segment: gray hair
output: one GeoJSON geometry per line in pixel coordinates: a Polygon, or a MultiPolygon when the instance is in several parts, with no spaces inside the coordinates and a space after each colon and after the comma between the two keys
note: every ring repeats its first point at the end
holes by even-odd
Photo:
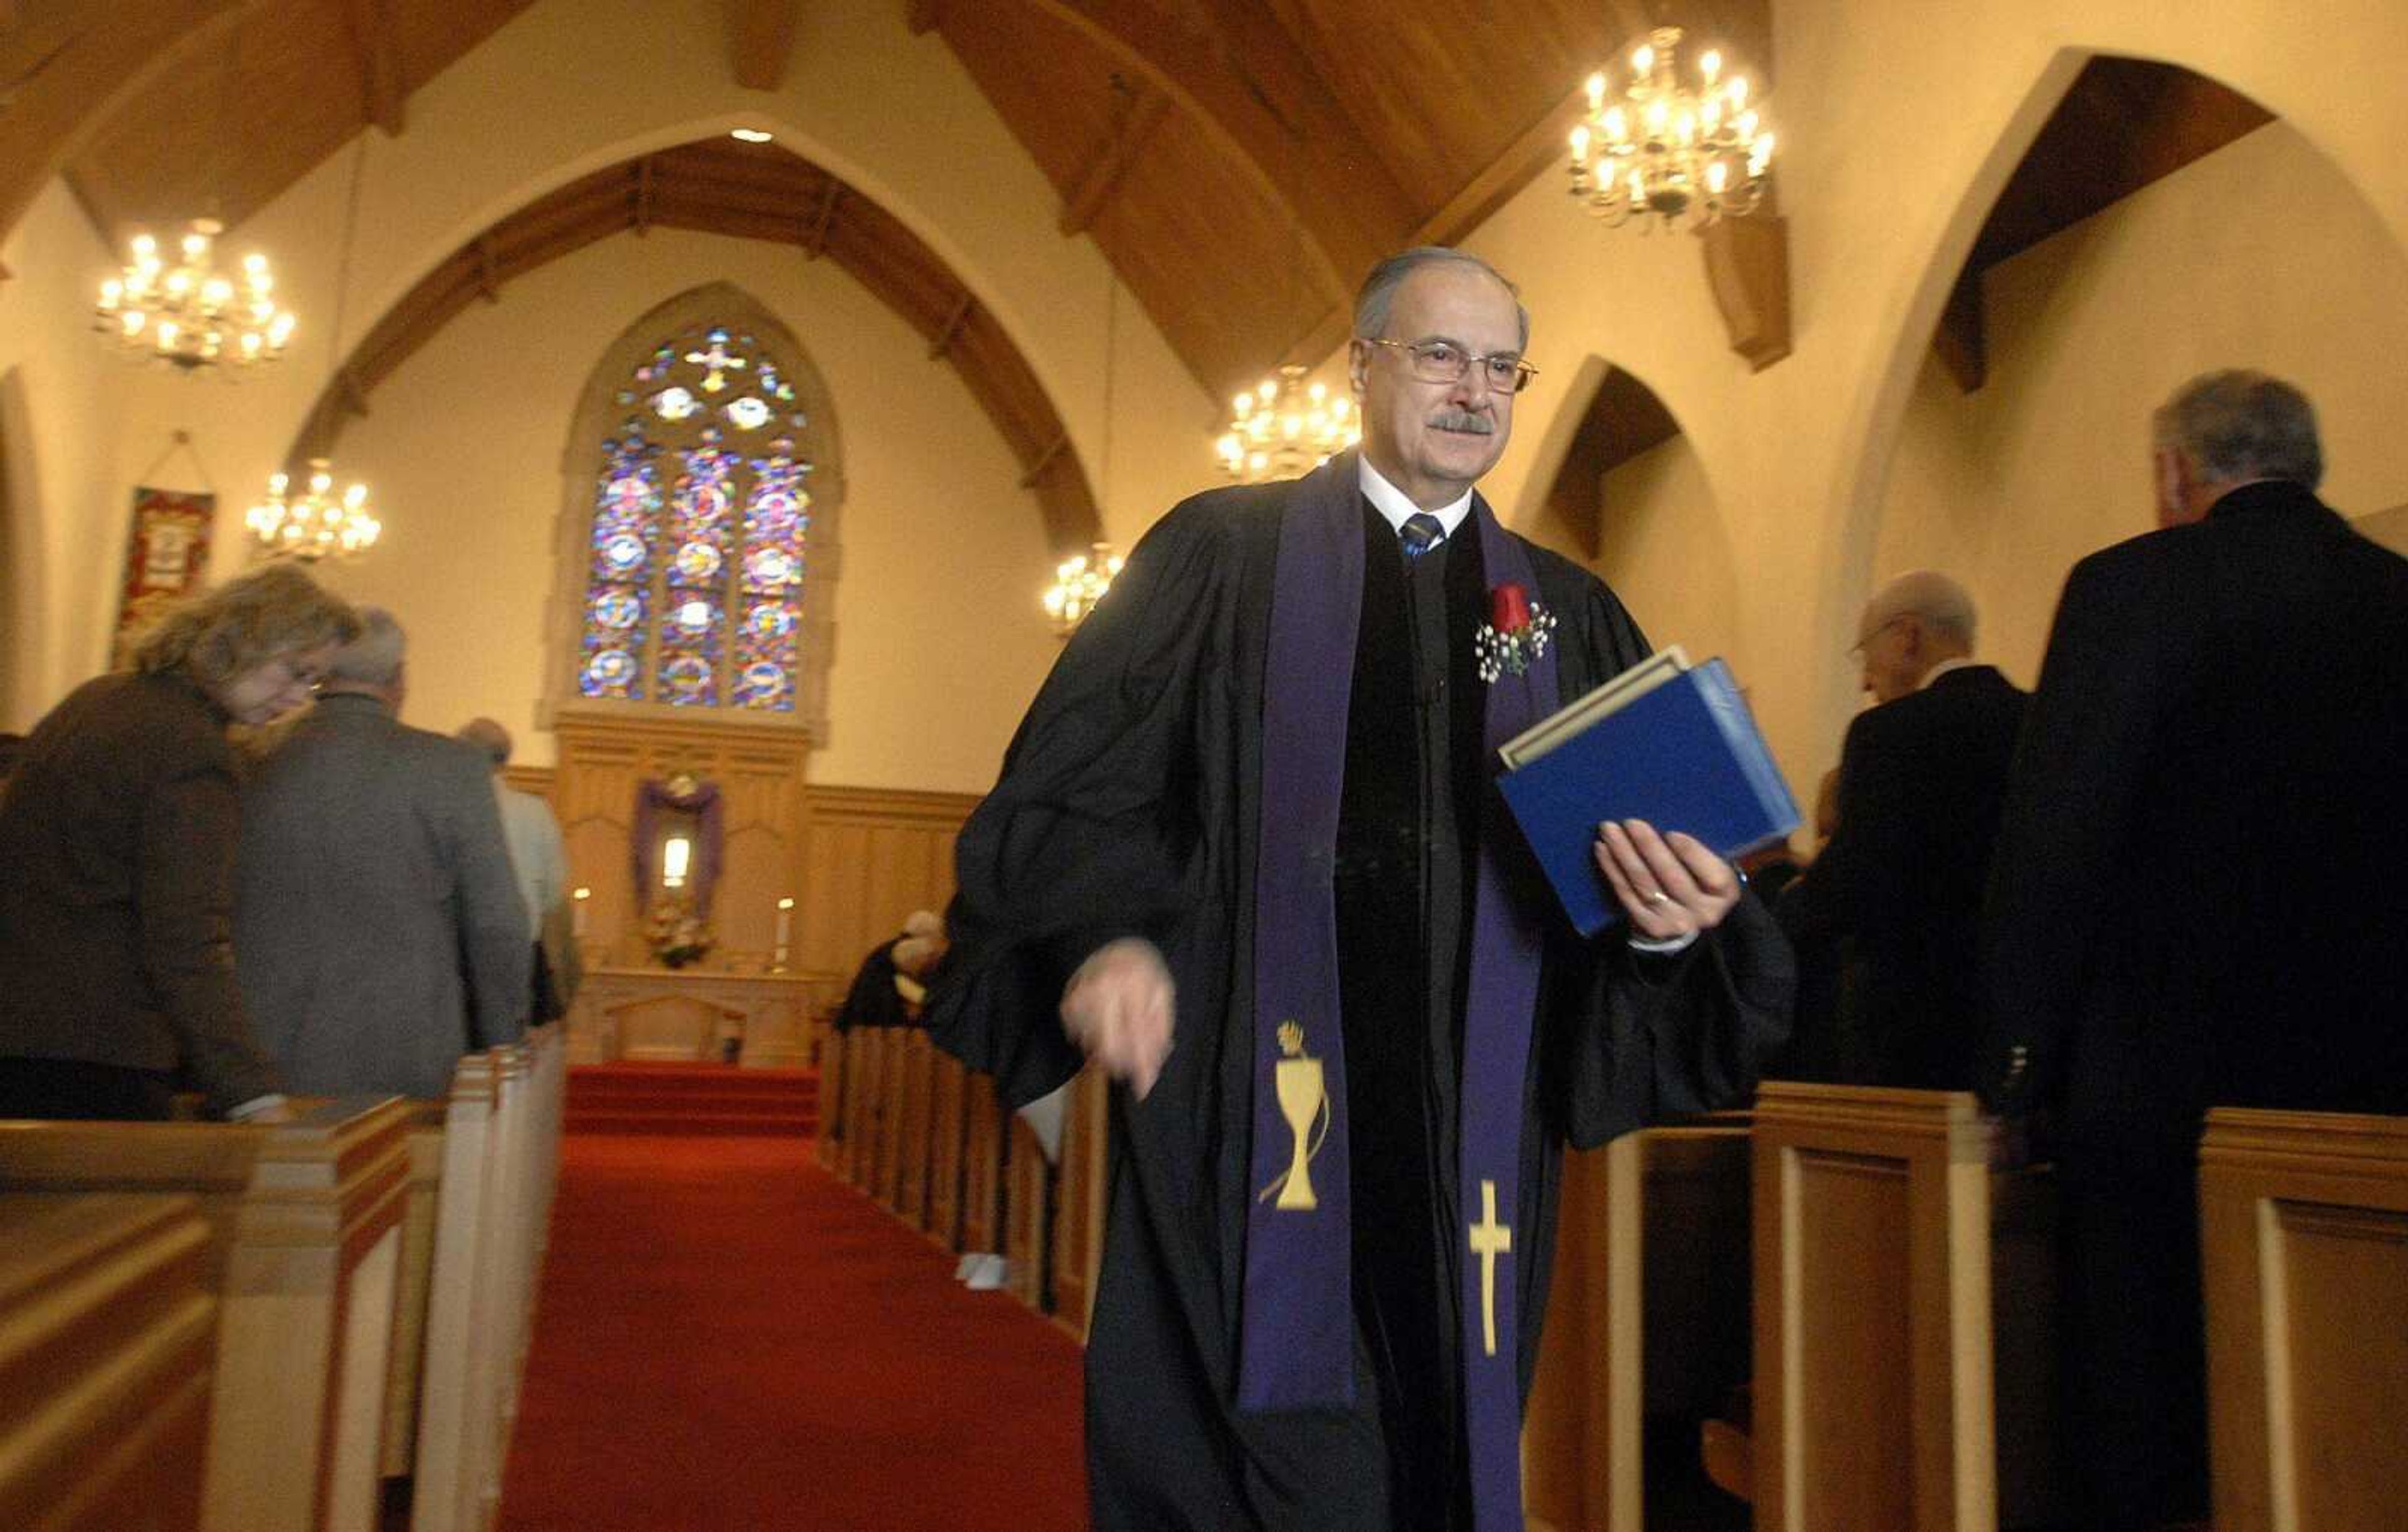
{"type": "Polygon", "coordinates": [[[1899,575],[1885,584],[1869,599],[1860,621],[1858,641],[1860,646],[1886,625],[1904,616],[1915,616],[1942,636],[1962,644],[1970,653],[1976,638],[1977,614],[1971,595],[1960,582],[1937,570],[1914,570],[1899,575]]]}
{"type": "Polygon", "coordinates": [[[407,640],[401,626],[388,610],[378,607],[359,607],[360,637],[336,652],[327,668],[327,679],[373,687],[389,687],[398,679],[403,664],[407,640]]]}
{"type": "Polygon", "coordinates": [[[470,721],[456,731],[455,737],[479,749],[488,755],[496,770],[507,764],[512,752],[514,741],[506,727],[496,721],[488,717],[480,717],[470,721]]]}
{"type": "Polygon", "coordinates": [[[2234,483],[2256,480],[2286,480],[2315,491],[2322,477],[2323,460],[2313,405],[2299,389],[2268,374],[2234,368],[2203,374],[2184,384],[2154,415],[2153,428],[2156,446],[2180,453],[2197,478],[2207,483],[2234,483]]]}
{"type": "Polygon", "coordinates": [[[1528,312],[1518,300],[1518,288],[1485,261],[1469,251],[1444,246],[1420,246],[1402,251],[1377,263],[1369,274],[1356,296],[1353,334],[1358,339],[1383,339],[1397,290],[1415,272],[1428,266],[1448,264],[1468,266],[1485,274],[1514,297],[1520,346],[1526,347],[1529,331],[1528,312]]]}

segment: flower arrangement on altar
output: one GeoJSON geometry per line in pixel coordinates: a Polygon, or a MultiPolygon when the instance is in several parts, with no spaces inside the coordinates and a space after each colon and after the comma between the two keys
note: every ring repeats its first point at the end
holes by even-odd
{"type": "Polygon", "coordinates": [[[716,940],[705,920],[681,896],[666,894],[652,906],[644,921],[643,930],[653,955],[667,968],[680,968],[705,956],[716,940]]]}

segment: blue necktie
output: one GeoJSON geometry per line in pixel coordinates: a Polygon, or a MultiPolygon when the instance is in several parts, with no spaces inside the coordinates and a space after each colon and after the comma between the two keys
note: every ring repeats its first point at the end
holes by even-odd
{"type": "Polygon", "coordinates": [[[1417,559],[1442,539],[1444,533],[1441,523],[1432,513],[1417,512],[1406,518],[1399,530],[1402,554],[1409,563],[1417,559]]]}

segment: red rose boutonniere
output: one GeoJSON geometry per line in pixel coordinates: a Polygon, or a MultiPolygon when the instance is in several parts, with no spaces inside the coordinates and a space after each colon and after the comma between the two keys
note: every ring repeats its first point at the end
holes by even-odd
{"type": "Polygon", "coordinates": [[[1505,582],[1491,589],[1492,619],[1474,635],[1478,673],[1484,683],[1493,683],[1500,674],[1524,675],[1531,663],[1545,652],[1557,618],[1518,583],[1505,582]]]}

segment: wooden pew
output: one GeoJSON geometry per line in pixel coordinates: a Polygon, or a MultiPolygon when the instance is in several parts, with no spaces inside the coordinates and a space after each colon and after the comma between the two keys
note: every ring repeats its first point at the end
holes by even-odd
{"type": "Polygon", "coordinates": [[[415,1457],[420,1401],[442,1180],[447,1102],[411,1100],[408,1134],[409,1164],[403,1217],[394,1323],[389,1359],[380,1473],[387,1479],[409,1476],[415,1457]]]}
{"type": "Polygon", "coordinates": [[[527,1042],[467,1056],[458,1065],[446,1110],[434,1260],[425,1320],[424,1382],[420,1396],[412,1511],[412,1532],[474,1532],[490,1525],[498,1503],[556,1176],[566,1061],[566,1042],[555,1027],[532,1032],[527,1042]]]}
{"type": "Polygon", "coordinates": [[[905,1078],[908,1068],[910,1028],[880,1028],[882,1060],[879,1077],[876,1154],[871,1182],[868,1189],[875,1199],[890,1211],[896,1208],[905,1129],[905,1078]]]}
{"type": "Polygon", "coordinates": [[[132,1123],[10,1123],[0,1126],[0,1189],[48,1195],[108,1191],[192,1193],[210,1224],[209,1279],[221,1303],[202,1525],[211,1532],[279,1532],[368,1526],[375,1515],[382,1419],[408,1162],[409,1109],[399,1099],[355,1098],[302,1105],[294,1123],[273,1126],[132,1123]]]}
{"type": "Polygon", "coordinates": [[[1087,1332],[1096,1277],[1100,1264],[1107,1194],[1109,1084],[1102,1071],[1089,1067],[1076,1080],[1066,1106],[1051,1250],[1054,1310],[1056,1322],[1083,1342],[1087,1332]]]}
{"type": "Polygon", "coordinates": [[[219,1305],[210,1289],[210,1226],[192,1197],[99,1193],[86,1196],[0,1195],[0,1525],[21,1532],[192,1532],[200,1526],[219,1305]]]}
{"type": "Polygon", "coordinates": [[[845,1040],[843,1035],[823,1025],[818,1032],[817,1052],[820,1076],[820,1127],[814,1152],[818,1165],[833,1174],[841,1174],[841,1149],[846,1131],[844,1113],[848,1104],[846,1099],[845,1040]]]}
{"type": "Polygon", "coordinates": [[[931,1112],[927,1216],[924,1230],[936,1244],[946,1250],[960,1250],[965,1163],[965,1132],[968,1100],[968,1071],[959,1061],[939,1050],[933,1056],[931,1073],[931,1112]]]}
{"type": "Polygon", "coordinates": [[[2213,1499],[2217,1532],[2394,1526],[2408,1510],[2408,1453],[2403,1453],[2401,1406],[2408,1397],[2408,1118],[2220,1109],[2210,1111],[2201,1148],[2199,1192],[2207,1334],[2213,1499]]]}
{"type": "Polygon", "coordinates": [[[1987,1532],[2003,1525],[2047,1521],[2059,1482],[2048,1461],[2055,1188],[2044,1173],[1997,1176],[1988,1168],[1996,1125],[1980,1115],[1970,1094],[1767,1083],[1757,1097],[1753,1148],[1755,1526],[1767,1532],[1847,1527],[1853,1532],[1987,1532]],[[2018,1476],[2000,1484],[1997,1425],[2004,1416],[2018,1476]]]}
{"type": "Polygon", "coordinates": [[[1009,1123],[1009,1146],[1005,1156],[1006,1212],[1003,1251],[1008,1264],[1009,1291],[1031,1309],[1044,1312],[1051,1229],[1050,1203],[1054,1175],[1034,1130],[1024,1117],[1014,1112],[1009,1123]]]}
{"type": "Polygon", "coordinates": [[[970,1071],[965,1081],[964,1168],[961,1224],[961,1249],[970,1252],[998,1252],[1003,1244],[1004,1153],[1008,1132],[992,1077],[970,1071]]]}
{"type": "Polygon", "coordinates": [[[1526,1411],[1524,1437],[1525,1496],[1532,1526],[1584,1532],[1641,1532],[1647,1524],[1643,1480],[1644,1425],[1649,1416],[1696,1422],[1718,1408],[1748,1376],[1750,1150],[1747,1116],[1735,1112],[1625,1135],[1597,1151],[1566,1155],[1558,1238],[1545,1333],[1526,1411]]]}
{"type": "Polygon", "coordinates": [[[874,1192],[884,1115],[889,1028],[859,1027],[850,1035],[858,1067],[851,1072],[853,1106],[848,1116],[852,1125],[844,1149],[847,1179],[865,1194],[874,1192]]]}
{"type": "Polygon", "coordinates": [[[930,1117],[935,1050],[926,1030],[913,1026],[904,1036],[897,1090],[898,1106],[896,1189],[890,1207],[902,1221],[915,1229],[924,1228],[926,1223],[930,1117]]]}

